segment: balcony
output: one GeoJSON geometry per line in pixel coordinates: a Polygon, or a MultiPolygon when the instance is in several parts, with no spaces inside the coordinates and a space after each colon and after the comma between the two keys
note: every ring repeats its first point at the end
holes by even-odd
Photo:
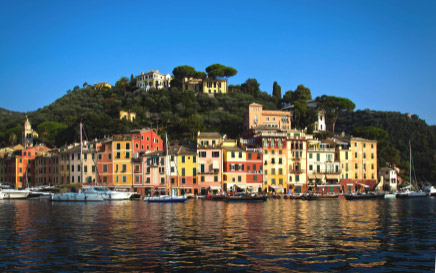
{"type": "Polygon", "coordinates": [[[247,171],[247,174],[262,174],[262,171],[247,171]]]}
{"type": "Polygon", "coordinates": [[[293,173],[298,174],[304,173],[307,171],[304,169],[294,169],[290,167],[289,169],[289,173],[293,173]]]}

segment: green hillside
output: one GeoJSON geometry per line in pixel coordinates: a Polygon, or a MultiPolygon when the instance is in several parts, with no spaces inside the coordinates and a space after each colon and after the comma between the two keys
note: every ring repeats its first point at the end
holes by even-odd
{"type": "MultiPolygon", "coordinates": [[[[167,132],[170,140],[190,141],[194,139],[197,131],[217,131],[232,138],[238,137],[242,131],[243,115],[250,103],[255,102],[262,104],[265,109],[278,109],[281,103],[294,103],[300,116],[297,126],[301,128],[308,126],[316,114],[302,102],[311,98],[310,89],[301,85],[294,91],[288,91],[282,97],[280,87],[276,82],[272,88],[274,96],[259,89],[259,83],[254,79],[249,79],[241,85],[229,85],[228,94],[218,94],[214,97],[190,91],[183,92],[178,88],[145,91],[136,87],[136,82],[133,76],[129,79],[125,77],[121,78],[112,89],[94,90],[93,86],[76,87],[51,104],[28,114],[33,127],[39,134],[37,141],[52,147],[57,147],[79,140],[78,123],[83,122],[88,139],[98,138],[128,131],[132,129],[154,127],[162,137],[167,132]],[[134,123],[119,119],[119,110],[136,112],[137,117],[134,123]]],[[[344,103],[344,108],[336,113],[332,112],[327,115],[329,128],[332,128],[335,115],[339,115],[335,125],[335,131],[378,140],[378,167],[397,165],[406,170],[409,170],[408,139],[412,141],[412,149],[417,178],[422,181],[436,181],[436,126],[429,126],[415,115],[410,118],[403,114],[391,112],[361,111],[349,111],[355,108],[353,103],[343,98],[337,98],[339,102],[344,103]]],[[[0,141],[1,147],[20,142],[24,114],[0,109],[0,141]]],[[[318,97],[320,103],[329,106],[332,102],[329,97],[318,97]]]]}

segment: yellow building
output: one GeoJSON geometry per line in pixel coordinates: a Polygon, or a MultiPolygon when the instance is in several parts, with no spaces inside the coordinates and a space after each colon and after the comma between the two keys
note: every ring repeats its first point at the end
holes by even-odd
{"type": "Polygon", "coordinates": [[[129,188],[132,186],[133,176],[132,158],[133,156],[133,140],[136,136],[129,134],[124,135],[120,134],[121,135],[114,135],[112,144],[113,158],[113,182],[114,186],[129,188]]]}
{"type": "Polygon", "coordinates": [[[125,119],[129,121],[134,122],[134,121],[136,118],[136,114],[135,112],[125,111],[120,111],[120,120],[125,119]]]}
{"type": "Polygon", "coordinates": [[[218,94],[223,94],[227,93],[227,80],[221,79],[205,78],[207,79],[191,78],[184,78],[182,89],[184,91],[191,91],[203,93],[211,95],[218,94]]]}
{"type": "Polygon", "coordinates": [[[252,103],[247,110],[244,117],[244,122],[243,127],[245,131],[252,129],[265,127],[266,128],[276,129],[284,131],[291,131],[291,116],[290,112],[285,111],[281,111],[263,110],[262,104],[252,103]]]}
{"type": "Polygon", "coordinates": [[[196,147],[186,146],[180,146],[177,152],[177,162],[178,182],[176,187],[173,187],[177,189],[179,194],[198,194],[197,168],[198,164],[197,158],[197,154],[195,148],[196,147]]]}
{"type": "Polygon", "coordinates": [[[300,193],[306,191],[308,187],[307,170],[307,153],[308,147],[306,137],[303,131],[291,131],[287,133],[287,143],[286,147],[287,151],[287,167],[288,175],[287,177],[288,191],[290,190],[295,193],[300,193]]]}
{"type": "Polygon", "coordinates": [[[351,178],[361,180],[373,180],[377,181],[377,142],[374,140],[369,140],[361,138],[353,138],[353,136],[350,140],[351,160],[351,178]]]}
{"type": "Polygon", "coordinates": [[[288,173],[287,168],[287,149],[286,145],[287,139],[287,135],[285,132],[281,132],[277,130],[273,130],[269,131],[262,131],[255,137],[260,139],[263,147],[263,169],[264,173],[263,178],[263,190],[273,191],[278,192],[282,192],[286,190],[287,186],[287,177],[288,173]]]}
{"type": "Polygon", "coordinates": [[[94,89],[97,90],[101,90],[105,88],[110,89],[112,88],[112,85],[106,82],[101,82],[99,83],[95,83],[94,85],[94,89]]]}

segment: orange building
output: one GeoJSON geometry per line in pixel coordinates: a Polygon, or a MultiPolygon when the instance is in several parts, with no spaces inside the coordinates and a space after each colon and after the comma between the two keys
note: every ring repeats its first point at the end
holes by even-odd
{"type": "Polygon", "coordinates": [[[245,131],[256,128],[260,126],[263,126],[284,131],[291,131],[291,116],[290,112],[285,111],[281,111],[263,110],[263,106],[256,103],[251,103],[249,107],[245,114],[244,121],[244,129],[245,131]]]}

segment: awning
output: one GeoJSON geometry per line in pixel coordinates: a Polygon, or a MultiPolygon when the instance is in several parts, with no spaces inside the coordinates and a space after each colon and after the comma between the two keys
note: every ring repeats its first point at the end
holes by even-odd
{"type": "Polygon", "coordinates": [[[336,184],[330,184],[326,185],[317,185],[318,188],[328,187],[326,188],[331,187],[340,187],[340,185],[336,184]]]}
{"type": "Polygon", "coordinates": [[[192,187],[170,187],[173,189],[192,189],[192,187]]]}
{"type": "Polygon", "coordinates": [[[209,186],[210,190],[221,190],[221,186],[210,186],[210,188],[209,186]]]}
{"type": "Polygon", "coordinates": [[[247,184],[243,183],[239,184],[234,184],[235,186],[241,189],[245,189],[249,186],[247,184]]]}
{"type": "Polygon", "coordinates": [[[212,165],[213,165],[213,169],[219,169],[219,165],[218,161],[214,161],[212,165]]]}
{"type": "Polygon", "coordinates": [[[369,186],[365,184],[359,183],[357,183],[357,184],[362,186],[366,188],[369,188],[369,186]]]}
{"type": "Polygon", "coordinates": [[[308,178],[311,179],[322,179],[322,175],[320,174],[308,174],[308,178]]]}
{"type": "Polygon", "coordinates": [[[269,186],[273,189],[277,190],[278,189],[284,190],[283,189],[283,187],[278,186],[274,185],[269,186]]]}
{"type": "Polygon", "coordinates": [[[331,180],[339,180],[339,175],[335,174],[326,174],[326,179],[331,180]]]}

